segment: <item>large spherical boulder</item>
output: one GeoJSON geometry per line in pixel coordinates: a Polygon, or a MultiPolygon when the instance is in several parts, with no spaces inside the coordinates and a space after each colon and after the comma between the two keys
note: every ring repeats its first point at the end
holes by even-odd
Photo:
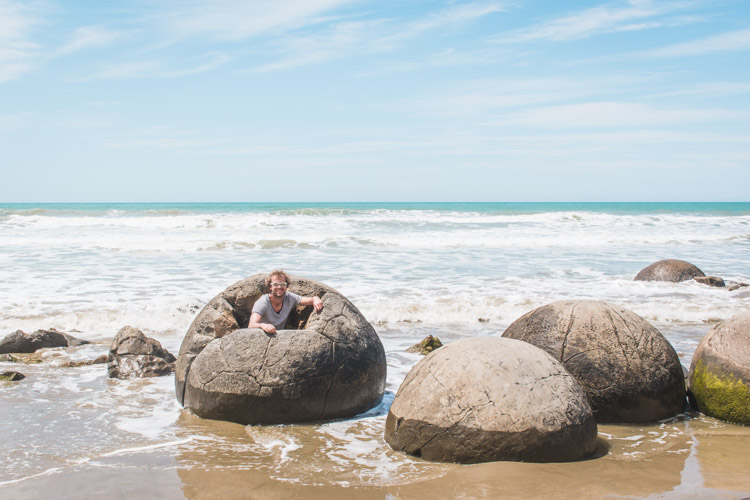
{"type": "Polygon", "coordinates": [[[510,339],[486,337],[460,339],[429,354],[410,371],[398,390],[386,420],[385,439],[393,449],[430,460],[469,463],[504,460],[537,462],[570,461],[583,458],[594,452],[596,446],[597,426],[585,395],[577,383],[556,360],[543,351],[531,345],[510,339]]]}
{"type": "Polygon", "coordinates": [[[525,341],[543,349],[561,362],[582,386],[588,397],[597,421],[601,423],[636,423],[653,421],[672,416],[685,410],[685,386],[682,368],[677,355],[670,343],[648,322],[633,312],[602,301],[562,301],[546,305],[524,315],[509,326],[502,336],[525,341]]]}
{"type": "Polygon", "coordinates": [[[285,329],[270,335],[259,329],[246,329],[254,302],[268,291],[265,286],[266,273],[253,276],[232,285],[208,303],[192,323],[181,346],[175,373],[176,396],[179,402],[201,417],[247,424],[273,424],[325,420],[352,416],[372,408],[382,400],[386,377],[386,363],[384,349],[374,329],[351,302],[332,288],[311,280],[290,276],[289,291],[304,296],[319,296],[325,305],[321,311],[315,312],[311,306],[299,306],[290,316],[285,329]]]}
{"type": "Polygon", "coordinates": [[[689,375],[689,386],[697,404],[698,410],[707,415],[727,421],[749,425],[750,421],[750,311],[731,318],[714,326],[702,339],[693,357],[689,375]]]}
{"type": "Polygon", "coordinates": [[[696,266],[684,260],[672,259],[666,259],[654,263],[641,270],[634,279],[636,281],[656,281],[679,282],[705,276],[705,274],[696,266]]]}

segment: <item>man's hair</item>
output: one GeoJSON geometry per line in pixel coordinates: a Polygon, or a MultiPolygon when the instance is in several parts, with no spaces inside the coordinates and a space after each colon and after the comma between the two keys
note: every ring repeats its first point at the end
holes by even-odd
{"type": "Polygon", "coordinates": [[[272,277],[274,276],[278,276],[283,277],[283,281],[287,283],[289,283],[289,279],[287,274],[281,269],[276,269],[269,274],[265,281],[266,288],[270,288],[270,285],[272,281],[272,277]]]}

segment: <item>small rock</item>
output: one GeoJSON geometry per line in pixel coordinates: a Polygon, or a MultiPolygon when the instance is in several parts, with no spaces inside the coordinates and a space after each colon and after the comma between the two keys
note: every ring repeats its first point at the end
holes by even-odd
{"type": "Polygon", "coordinates": [[[8,381],[12,382],[15,381],[19,381],[25,378],[25,376],[19,372],[11,371],[8,371],[0,373],[0,381],[8,381]]]}
{"type": "Polygon", "coordinates": [[[429,335],[420,342],[414,345],[407,349],[407,353],[418,353],[424,355],[426,355],[443,346],[443,345],[439,338],[429,335]]]}
{"type": "Polygon", "coordinates": [[[74,337],[54,329],[47,330],[37,330],[31,334],[27,334],[23,331],[19,330],[6,336],[0,343],[0,353],[32,353],[42,348],[46,348],[78,346],[90,343],[88,341],[74,337]]]}
{"type": "Polygon", "coordinates": [[[0,355],[0,361],[7,362],[29,364],[38,364],[43,362],[38,354],[34,353],[18,353],[18,355],[14,354],[7,353],[0,355]]]}
{"type": "Polygon", "coordinates": [[[155,377],[169,374],[173,372],[176,359],[173,355],[163,348],[157,340],[147,337],[139,330],[130,326],[126,326],[119,331],[113,340],[108,356],[108,377],[113,378],[124,379],[140,377],[155,377]]]}
{"type": "Polygon", "coordinates": [[[750,286],[746,283],[733,283],[728,286],[730,287],[726,288],[730,291],[732,291],[736,290],[740,288],[750,286]]]}
{"type": "Polygon", "coordinates": [[[711,276],[697,276],[693,278],[696,282],[710,286],[717,287],[724,287],[725,283],[723,279],[719,277],[711,276]]]}
{"type": "Polygon", "coordinates": [[[92,360],[76,361],[66,362],[58,366],[61,367],[75,367],[88,366],[96,364],[102,364],[108,362],[108,355],[102,355],[92,360]]]}

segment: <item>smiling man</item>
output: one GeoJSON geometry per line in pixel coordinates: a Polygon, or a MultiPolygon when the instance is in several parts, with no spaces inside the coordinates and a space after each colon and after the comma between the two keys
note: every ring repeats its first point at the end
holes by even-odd
{"type": "Polygon", "coordinates": [[[292,310],[298,305],[308,306],[312,305],[316,312],[323,308],[323,302],[318,296],[304,297],[287,291],[289,279],[285,272],[281,269],[272,271],[266,281],[269,292],[258,299],[253,306],[248,328],[259,328],[268,333],[274,333],[279,329],[283,329],[292,310]]]}

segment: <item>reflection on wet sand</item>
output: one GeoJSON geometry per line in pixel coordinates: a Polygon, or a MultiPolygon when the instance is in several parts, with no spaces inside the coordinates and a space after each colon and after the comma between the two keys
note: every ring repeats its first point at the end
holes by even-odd
{"type": "MultiPolygon", "coordinates": [[[[203,437],[180,446],[177,459],[185,496],[192,499],[215,498],[287,498],[297,496],[308,498],[339,496],[362,498],[557,498],[646,497],[653,495],[678,498],[684,494],[709,493],[736,499],[737,492],[750,491],[747,472],[740,470],[747,459],[735,461],[738,465],[726,475],[716,470],[716,482],[703,484],[702,470],[714,472],[726,455],[730,462],[733,454],[710,457],[718,465],[696,464],[691,429],[702,435],[707,424],[698,419],[684,418],[645,426],[601,425],[598,453],[594,458],[582,462],[542,464],[499,462],[473,465],[437,464],[411,458],[391,451],[376,432],[380,418],[322,425],[247,427],[220,422],[203,421],[185,412],[178,423],[185,434],[203,437]],[[325,427],[340,425],[342,433],[333,432],[325,427]]],[[[743,432],[742,437],[745,453],[750,445],[750,433],[743,432]]],[[[716,447],[733,448],[734,444],[717,442],[716,447]]],[[[712,434],[712,438],[720,439],[729,436],[712,434]]]]}

